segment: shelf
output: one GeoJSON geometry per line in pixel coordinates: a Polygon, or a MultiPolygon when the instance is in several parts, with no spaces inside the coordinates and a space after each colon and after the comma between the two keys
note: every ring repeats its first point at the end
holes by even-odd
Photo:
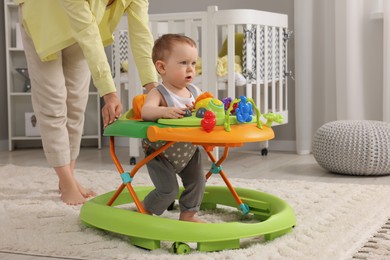
{"type": "Polygon", "coordinates": [[[18,7],[18,4],[17,4],[13,2],[7,2],[6,5],[12,8],[17,7],[18,7]]]}
{"type": "Polygon", "coordinates": [[[83,134],[82,139],[97,139],[98,137],[98,135],[84,135],[83,134]]]}
{"type": "Polygon", "coordinates": [[[31,92],[12,92],[8,95],[13,96],[31,96],[31,92]]]}
{"type": "Polygon", "coordinates": [[[41,137],[39,136],[16,136],[12,137],[12,140],[16,141],[25,140],[41,140],[41,137]]]}
{"type": "MultiPolygon", "coordinates": [[[[39,141],[41,141],[41,136],[37,135],[39,132],[30,133],[30,124],[26,117],[28,115],[33,114],[33,109],[30,88],[24,87],[28,81],[28,74],[17,70],[17,68],[27,68],[27,64],[23,46],[21,42],[21,34],[19,31],[19,5],[10,0],[3,0],[4,12],[4,18],[6,61],[6,72],[8,111],[8,138],[10,151],[16,148],[38,147],[42,145],[39,141]],[[27,136],[26,133],[34,136],[27,136]]],[[[85,118],[83,132],[84,134],[81,138],[88,144],[101,148],[101,127],[100,104],[100,96],[93,84],[89,85],[88,101],[85,112],[85,118]]]]}
{"type": "MultiPolygon", "coordinates": [[[[16,141],[29,140],[41,140],[41,136],[14,136],[13,135],[12,140],[16,141]]],[[[98,139],[98,135],[84,135],[83,134],[82,139],[98,139]]]]}
{"type": "Polygon", "coordinates": [[[24,49],[22,48],[11,47],[7,49],[11,52],[24,52],[24,49]]]}

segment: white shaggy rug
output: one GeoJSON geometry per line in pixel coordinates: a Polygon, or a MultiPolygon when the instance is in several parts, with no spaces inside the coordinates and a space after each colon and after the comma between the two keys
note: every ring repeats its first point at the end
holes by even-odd
{"type": "MultiPolygon", "coordinates": [[[[207,253],[202,253],[195,250],[184,256],[172,255],[168,250],[172,242],[162,243],[162,249],[148,251],[133,246],[122,236],[86,227],[79,220],[80,206],[66,206],[60,201],[57,186],[57,177],[51,168],[21,167],[3,164],[0,168],[0,252],[12,252],[26,254],[83,259],[253,259],[351,259],[387,220],[390,215],[390,186],[375,185],[333,184],[297,181],[230,179],[234,186],[264,191],[276,195],[288,202],[296,212],[297,224],[293,232],[266,243],[260,238],[242,240],[242,249],[207,253]]],[[[113,166],[113,171],[94,171],[78,170],[76,173],[80,182],[94,189],[99,194],[114,190],[120,185],[120,178],[113,166]]],[[[200,212],[207,221],[229,221],[233,218],[240,218],[239,214],[225,213],[208,214],[200,212]]],[[[148,174],[138,173],[132,185],[150,185],[148,174]]],[[[222,185],[222,181],[217,176],[213,176],[207,185],[222,185]]],[[[177,213],[173,212],[167,217],[177,217],[177,213]]]]}

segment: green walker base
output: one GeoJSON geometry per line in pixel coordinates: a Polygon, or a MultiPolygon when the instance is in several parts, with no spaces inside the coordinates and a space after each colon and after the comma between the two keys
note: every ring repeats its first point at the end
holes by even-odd
{"type": "MultiPolygon", "coordinates": [[[[86,225],[116,233],[130,236],[130,243],[136,246],[151,250],[160,248],[160,241],[174,241],[172,248],[173,253],[184,254],[189,253],[190,249],[186,243],[197,243],[197,250],[207,252],[228,249],[235,249],[240,247],[240,239],[245,238],[263,236],[267,241],[291,232],[296,223],[295,216],[293,210],[286,202],[275,196],[263,192],[241,188],[234,188],[242,201],[249,206],[250,212],[260,222],[252,223],[233,222],[225,223],[196,223],[176,220],[143,214],[114,206],[133,203],[133,200],[126,190],[121,193],[112,206],[105,205],[113,195],[114,191],[96,197],[90,200],[83,205],[80,212],[80,218],[86,225]]],[[[202,203],[202,208],[213,209],[219,205],[223,205],[237,208],[237,204],[227,187],[213,186],[207,186],[202,203]]],[[[141,201],[154,187],[135,187],[134,190],[141,201]]]]}

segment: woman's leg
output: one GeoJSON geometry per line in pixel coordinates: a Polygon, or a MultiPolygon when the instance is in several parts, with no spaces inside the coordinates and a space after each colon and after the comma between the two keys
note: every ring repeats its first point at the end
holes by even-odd
{"type": "MultiPolygon", "coordinates": [[[[75,44],[67,48],[62,51],[62,62],[66,88],[67,92],[67,97],[66,101],[67,109],[67,122],[66,126],[69,134],[70,154],[71,164],[70,164],[73,175],[77,157],[79,156],[81,140],[84,126],[84,116],[88,100],[90,81],[91,77],[89,68],[79,45],[75,44]]],[[[96,195],[93,191],[84,187],[77,182],[77,184],[82,195],[86,198],[96,195]]]]}
{"type": "Polygon", "coordinates": [[[22,38],[25,51],[29,74],[32,86],[31,90],[33,107],[41,133],[43,148],[48,162],[55,170],[59,178],[59,185],[61,193],[61,198],[66,204],[75,205],[84,203],[85,199],[80,192],[76,181],[73,176],[70,163],[71,156],[68,131],[66,126],[67,122],[66,93],[65,81],[62,66],[62,58],[48,62],[42,62],[36,52],[34,46],[30,37],[22,29],[22,38]]]}

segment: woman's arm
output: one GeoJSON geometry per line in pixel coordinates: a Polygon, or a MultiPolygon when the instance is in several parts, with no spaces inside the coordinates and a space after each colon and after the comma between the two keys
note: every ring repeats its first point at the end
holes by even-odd
{"type": "Polygon", "coordinates": [[[131,50],[138,70],[140,79],[142,84],[148,92],[152,87],[148,83],[157,83],[157,73],[151,58],[154,41],[149,28],[149,19],[148,10],[149,4],[147,0],[133,0],[130,4],[126,11],[128,19],[128,28],[130,43],[131,50]]]}
{"type": "Polygon", "coordinates": [[[117,95],[115,85],[112,76],[110,67],[108,63],[98,26],[94,16],[91,11],[88,1],[82,0],[61,0],[65,11],[68,16],[72,31],[72,35],[82,49],[90,70],[94,84],[98,90],[99,94],[104,100],[104,105],[101,110],[104,128],[116,120],[122,112],[122,105],[117,95]]]}
{"type": "Polygon", "coordinates": [[[99,30],[98,25],[87,1],[83,0],[61,0],[62,4],[67,15],[68,16],[72,31],[72,35],[82,49],[92,75],[93,82],[99,92],[100,96],[103,96],[109,93],[116,92],[115,84],[112,78],[111,71],[106,55],[99,30]]]}

